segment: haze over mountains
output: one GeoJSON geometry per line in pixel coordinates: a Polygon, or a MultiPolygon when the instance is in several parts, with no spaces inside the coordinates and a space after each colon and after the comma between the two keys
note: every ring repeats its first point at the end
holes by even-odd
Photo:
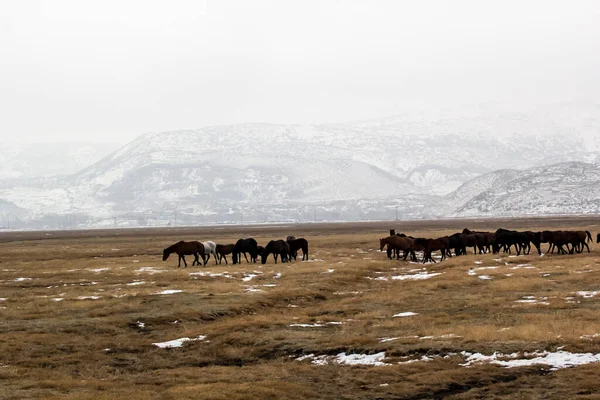
{"type": "Polygon", "coordinates": [[[103,158],[110,146],[70,145],[38,157],[35,148],[4,153],[0,159],[0,225],[36,228],[186,224],[245,221],[250,222],[379,219],[411,218],[599,212],[600,188],[597,165],[570,161],[596,161],[600,152],[600,107],[588,104],[548,105],[542,109],[514,112],[486,106],[442,112],[435,115],[409,114],[366,121],[312,125],[244,124],[145,134],[103,158]]]}

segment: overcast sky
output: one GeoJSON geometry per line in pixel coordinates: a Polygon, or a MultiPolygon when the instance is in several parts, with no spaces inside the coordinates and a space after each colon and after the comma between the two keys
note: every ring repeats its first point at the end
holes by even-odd
{"type": "Polygon", "coordinates": [[[247,122],[306,123],[336,122],[386,116],[413,110],[427,110],[493,101],[518,105],[578,100],[596,101],[600,86],[600,1],[334,1],[155,1],[7,0],[0,2],[0,140],[17,142],[85,140],[125,142],[145,132],[202,127],[206,125],[247,122]]]}

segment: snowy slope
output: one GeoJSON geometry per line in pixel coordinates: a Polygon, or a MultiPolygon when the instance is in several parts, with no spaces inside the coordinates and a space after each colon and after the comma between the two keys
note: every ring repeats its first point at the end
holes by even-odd
{"type": "MultiPolygon", "coordinates": [[[[495,190],[531,168],[551,160],[592,159],[600,152],[600,109],[592,106],[569,105],[546,110],[517,113],[486,107],[426,115],[412,114],[374,120],[335,124],[300,125],[245,124],[206,127],[200,129],[145,134],[111,154],[75,173],[62,177],[0,180],[0,198],[21,210],[22,220],[39,221],[67,215],[80,221],[112,221],[114,216],[162,223],[168,221],[225,221],[241,213],[257,220],[294,219],[313,220],[315,211],[326,219],[393,217],[397,205],[401,217],[414,218],[435,216],[507,214],[513,206],[495,190]]],[[[539,211],[560,209],[561,193],[549,192],[560,199],[539,211]]],[[[542,179],[553,179],[554,175],[546,173],[534,184],[543,186],[542,179]]],[[[571,205],[569,209],[588,210],[592,208],[571,205]]],[[[15,168],[2,171],[9,176],[15,168]]]]}
{"type": "Polygon", "coordinates": [[[578,162],[568,162],[530,169],[506,176],[498,179],[494,185],[476,195],[453,212],[451,216],[506,216],[529,215],[570,214],[600,213],[600,165],[578,162]]]}

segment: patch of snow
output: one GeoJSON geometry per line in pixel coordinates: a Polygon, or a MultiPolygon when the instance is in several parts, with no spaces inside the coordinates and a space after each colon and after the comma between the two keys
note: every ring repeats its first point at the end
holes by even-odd
{"type": "Polygon", "coordinates": [[[137,322],[135,323],[137,327],[143,329],[145,327],[145,323],[138,320],[139,321],[135,321],[137,322]]]}
{"type": "Polygon", "coordinates": [[[493,279],[493,278],[487,275],[482,275],[478,276],[479,279],[484,280],[489,280],[493,279]]]}
{"type": "Polygon", "coordinates": [[[160,292],[154,293],[152,294],[157,295],[167,295],[179,293],[183,292],[183,290],[175,289],[168,289],[160,292]]]}
{"type": "Polygon", "coordinates": [[[532,358],[518,358],[517,354],[504,355],[499,353],[495,353],[490,356],[486,356],[480,353],[471,354],[473,353],[462,352],[463,356],[466,356],[466,362],[459,365],[467,367],[479,363],[490,363],[502,366],[507,368],[511,368],[536,365],[541,364],[551,366],[551,370],[555,370],[593,363],[600,362],[600,354],[584,353],[573,353],[562,351],[550,352],[545,351],[540,353],[525,354],[525,356],[532,355],[536,357],[532,358]],[[498,358],[509,358],[509,360],[501,360],[498,358]]]}
{"type": "Polygon", "coordinates": [[[78,296],[77,299],[80,300],[96,300],[101,298],[101,296],[78,296]]]}
{"type": "Polygon", "coordinates": [[[91,269],[87,269],[87,270],[93,272],[98,273],[109,270],[111,269],[107,267],[103,268],[91,269]]]}
{"type": "Polygon", "coordinates": [[[24,277],[18,277],[20,278],[15,278],[14,280],[15,282],[19,282],[31,280],[34,278],[24,277]]]}
{"type": "Polygon", "coordinates": [[[577,294],[577,295],[585,298],[589,298],[594,297],[599,294],[600,294],[600,291],[579,291],[575,293],[577,294]]]}
{"type": "Polygon", "coordinates": [[[127,283],[128,286],[134,286],[141,285],[145,284],[145,281],[133,281],[135,282],[127,283]]]}
{"type": "Polygon", "coordinates": [[[424,355],[419,359],[414,359],[406,361],[400,362],[397,363],[399,364],[408,364],[418,362],[426,362],[431,361],[434,359],[432,358],[424,355]]]}
{"type": "Polygon", "coordinates": [[[172,348],[178,348],[182,346],[184,342],[193,341],[203,341],[207,338],[206,337],[205,335],[199,335],[198,337],[194,338],[181,338],[165,342],[161,342],[153,343],[152,344],[158,347],[163,349],[172,348]]]}
{"type": "Polygon", "coordinates": [[[420,273],[411,275],[404,275],[392,276],[392,278],[390,279],[397,280],[420,280],[429,279],[435,276],[440,275],[442,274],[440,273],[432,273],[422,272],[424,273],[420,273]]]}
{"type": "Polygon", "coordinates": [[[313,324],[293,324],[287,325],[290,327],[322,327],[326,325],[315,323],[313,324]]]}
{"type": "Polygon", "coordinates": [[[245,274],[243,278],[242,277],[242,281],[247,282],[251,280],[258,275],[256,274],[245,274]]]}
{"type": "Polygon", "coordinates": [[[410,312],[404,312],[398,313],[393,315],[393,317],[405,317],[417,315],[419,314],[412,312],[408,311],[410,312]]]}
{"type": "Polygon", "coordinates": [[[138,269],[133,272],[142,273],[147,273],[151,274],[167,272],[165,271],[167,270],[157,269],[153,267],[142,267],[138,269]]]}
{"type": "Polygon", "coordinates": [[[337,364],[344,365],[361,365],[380,366],[391,365],[383,362],[385,358],[385,352],[382,352],[370,355],[362,354],[347,354],[344,352],[334,356],[316,356],[312,354],[307,355],[297,358],[296,361],[311,360],[311,363],[317,365],[337,364]]]}

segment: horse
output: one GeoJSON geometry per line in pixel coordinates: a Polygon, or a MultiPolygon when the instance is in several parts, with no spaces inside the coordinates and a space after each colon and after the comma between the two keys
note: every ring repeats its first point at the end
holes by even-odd
{"type": "Polygon", "coordinates": [[[597,239],[596,243],[600,243],[600,233],[597,234],[597,239]]]}
{"type": "Polygon", "coordinates": [[[385,238],[380,238],[380,251],[383,251],[383,248],[387,245],[396,255],[396,259],[400,259],[399,250],[403,251],[404,255],[403,260],[407,261],[406,260],[408,254],[414,254],[414,240],[410,238],[393,235],[385,238]]]}
{"type": "Polygon", "coordinates": [[[559,254],[568,254],[566,253],[573,254],[576,246],[580,241],[580,239],[574,232],[564,231],[542,231],[540,238],[541,242],[550,244],[548,251],[548,253],[553,253],[555,247],[559,254]],[[563,246],[566,246],[567,251],[564,250],[563,246]],[[573,248],[569,248],[569,244],[571,244],[573,248]]]}
{"type": "Polygon", "coordinates": [[[308,252],[308,241],[304,238],[297,238],[299,239],[286,240],[290,247],[290,259],[293,257],[294,260],[296,260],[298,250],[302,250],[303,254],[302,261],[309,259],[308,252]]]}
{"type": "Polygon", "coordinates": [[[495,233],[493,233],[485,231],[472,231],[467,228],[466,228],[462,230],[462,234],[478,234],[483,236],[483,244],[482,242],[484,254],[485,253],[493,252],[492,251],[492,247],[495,241],[495,233]]]}
{"type": "MultiPolygon", "coordinates": [[[[526,231],[522,233],[524,233],[528,236],[530,243],[533,243],[537,250],[539,255],[541,255],[542,254],[541,249],[541,232],[526,231]]],[[[529,243],[528,248],[526,254],[529,254],[531,247],[529,243]]]]}
{"type": "Polygon", "coordinates": [[[240,254],[243,254],[248,264],[248,259],[246,253],[250,253],[251,261],[256,262],[257,255],[258,251],[257,247],[258,247],[256,240],[252,238],[248,238],[246,239],[239,239],[234,246],[233,250],[232,255],[233,264],[237,264],[241,261],[240,254]]]}
{"type": "Polygon", "coordinates": [[[211,253],[213,255],[215,260],[215,264],[217,264],[217,257],[216,246],[215,242],[211,241],[206,241],[201,243],[204,245],[206,259],[205,264],[207,263],[210,258],[211,253]]]}
{"type": "MultiPolygon", "coordinates": [[[[462,233],[456,233],[448,237],[449,244],[449,249],[454,249],[455,256],[466,255],[466,248],[463,248],[460,239],[460,235],[461,237],[462,233]]],[[[450,250],[448,253],[450,254],[450,250]]]]}
{"type": "Polygon", "coordinates": [[[505,252],[510,252],[510,247],[514,246],[518,255],[520,255],[521,251],[526,252],[524,251],[530,247],[530,239],[527,233],[503,229],[501,228],[496,231],[496,237],[495,242],[493,246],[493,252],[498,253],[502,247],[505,252]]]}
{"type": "MultiPolygon", "coordinates": [[[[204,248],[203,244],[197,241],[186,242],[184,241],[179,241],[163,250],[163,255],[162,260],[166,261],[171,253],[177,253],[179,258],[178,269],[182,259],[184,262],[184,268],[187,268],[187,263],[184,256],[193,254],[195,259],[192,265],[193,266],[197,264],[200,265],[199,256],[200,254],[204,258],[204,248]]],[[[206,262],[203,263],[206,265],[206,262]]]]}
{"type": "Polygon", "coordinates": [[[279,254],[281,257],[281,261],[285,263],[285,262],[289,262],[290,245],[286,241],[282,240],[271,240],[265,247],[264,251],[261,257],[261,263],[265,264],[269,255],[272,254],[276,264],[279,254]]]}
{"type": "Polygon", "coordinates": [[[227,255],[232,253],[235,245],[233,244],[221,245],[223,244],[217,244],[216,247],[216,252],[218,256],[219,265],[220,264],[221,264],[223,259],[225,259],[226,263],[227,265],[228,263],[226,256],[227,255]]]}
{"type": "Polygon", "coordinates": [[[447,253],[450,253],[449,246],[449,241],[447,236],[442,238],[432,239],[418,238],[414,240],[415,246],[423,247],[423,258],[422,262],[423,264],[428,261],[436,262],[432,257],[432,251],[440,250],[442,255],[441,261],[445,260],[447,253]]]}
{"type": "Polygon", "coordinates": [[[466,255],[466,247],[473,247],[474,253],[476,255],[478,250],[480,255],[483,253],[485,240],[484,235],[476,233],[468,234],[464,234],[460,233],[457,237],[461,254],[466,255]]]}

